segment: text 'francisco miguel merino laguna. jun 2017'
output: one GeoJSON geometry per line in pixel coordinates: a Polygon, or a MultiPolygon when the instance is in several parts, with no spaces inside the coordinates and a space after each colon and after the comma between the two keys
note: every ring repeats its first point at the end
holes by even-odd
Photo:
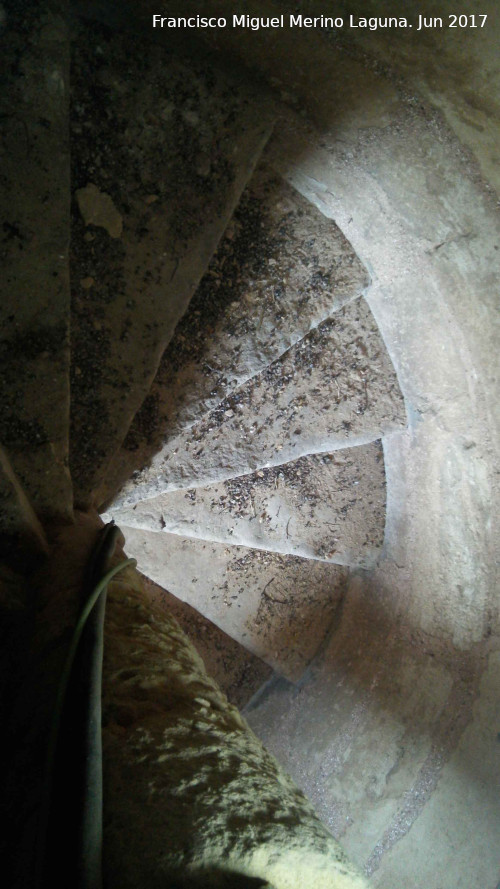
{"type": "Polygon", "coordinates": [[[257,31],[261,29],[308,29],[312,28],[323,29],[399,29],[403,30],[414,28],[414,30],[455,28],[460,29],[479,29],[486,26],[488,16],[484,14],[462,14],[458,13],[444,16],[424,16],[419,14],[412,19],[400,16],[374,17],[350,16],[325,16],[308,17],[300,14],[284,14],[273,17],[259,17],[246,14],[234,14],[228,17],[195,15],[191,16],[163,16],[159,14],[153,15],[153,28],[206,29],[219,29],[232,28],[257,31]]]}

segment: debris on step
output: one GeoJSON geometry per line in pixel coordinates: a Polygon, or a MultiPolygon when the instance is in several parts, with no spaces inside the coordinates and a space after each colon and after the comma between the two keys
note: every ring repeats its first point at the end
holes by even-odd
{"type": "Polygon", "coordinates": [[[69,108],[68,97],[69,71],[69,38],[65,22],[66,4],[57,0],[49,5],[10,2],[4,3],[0,37],[2,45],[2,88],[0,97],[1,139],[1,182],[0,277],[3,285],[0,300],[0,443],[8,453],[12,467],[35,512],[42,520],[64,522],[72,519],[72,489],[68,466],[69,432],[69,330],[70,308],[69,264],[69,108]]]}
{"type": "Polygon", "coordinates": [[[168,534],[141,530],[122,526],[126,541],[125,548],[128,555],[137,559],[139,571],[197,610],[237,642],[263,660],[289,681],[297,682],[329,633],[344,592],[347,570],[339,566],[237,546],[230,546],[168,534]]]}
{"type": "Polygon", "coordinates": [[[273,675],[272,669],[266,664],[221,630],[213,623],[189,605],[174,596],[144,576],[143,581],[145,590],[158,605],[164,608],[176,619],[204,661],[207,672],[215,680],[230,702],[241,710],[245,707],[259,690],[273,675]]]}
{"type": "Polygon", "coordinates": [[[197,487],[247,474],[260,468],[276,466],[313,453],[323,453],[375,440],[405,424],[405,408],[395,372],[375,321],[364,299],[359,299],[346,306],[315,329],[263,371],[236,390],[200,421],[168,443],[155,457],[149,467],[135,474],[116,499],[114,508],[131,505],[175,489],[197,487]]]}
{"type": "Polygon", "coordinates": [[[333,312],[361,294],[368,284],[368,276],[349,243],[333,221],[325,217],[281,178],[261,162],[238,206],[216,254],[163,356],[151,390],[134,420],[113,468],[114,479],[109,492],[115,493],[138,466],[146,464],[164,441],[191,425],[238,386],[262,370],[333,312]]]}
{"type": "Polygon", "coordinates": [[[85,507],[100,500],[96,490],[103,484],[109,463],[121,445],[133,418],[148,393],[162,354],[205,271],[272,129],[271,114],[243,82],[218,71],[200,55],[188,62],[176,57],[168,44],[154,45],[132,33],[112,33],[102,24],[75,23],[72,44],[71,153],[72,161],[72,365],[71,466],[77,504],[85,507]]]}
{"type": "Polygon", "coordinates": [[[236,544],[363,568],[372,566],[380,552],[384,538],[386,489],[382,444],[378,441],[357,447],[303,457],[290,463],[258,470],[251,474],[228,480],[203,488],[181,489],[107,514],[106,519],[114,519],[117,523],[146,530],[163,531],[208,540],[236,544]]]}

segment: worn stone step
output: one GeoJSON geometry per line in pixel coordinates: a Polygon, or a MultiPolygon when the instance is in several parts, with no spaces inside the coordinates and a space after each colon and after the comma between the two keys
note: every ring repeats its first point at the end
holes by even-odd
{"type": "Polygon", "coordinates": [[[115,502],[116,508],[137,503],[171,490],[203,486],[271,466],[276,466],[313,453],[323,453],[379,439],[386,433],[405,424],[405,410],[396,375],[375,321],[364,299],[359,299],[346,306],[311,332],[264,371],[239,388],[199,422],[167,444],[146,469],[139,473],[125,486],[115,502]]]}
{"type": "Polygon", "coordinates": [[[383,453],[380,441],[366,445],[304,457],[298,460],[202,488],[174,491],[110,513],[106,517],[126,526],[234,544],[365,568],[373,565],[380,552],[384,538],[386,492],[383,453]]]}
{"type": "Polygon", "coordinates": [[[147,577],[143,577],[145,589],[152,601],[166,610],[176,619],[204,661],[207,672],[214,679],[232,704],[242,710],[267,681],[272,678],[273,672],[270,667],[225,633],[211,621],[190,605],[180,600],[147,577]]]}
{"type": "Polygon", "coordinates": [[[48,5],[34,2],[19,3],[10,0],[2,4],[0,27],[2,65],[0,97],[1,141],[0,203],[2,220],[0,234],[0,443],[7,452],[13,470],[38,516],[45,521],[71,521],[72,511],[72,489],[68,466],[69,428],[69,339],[70,299],[68,250],[70,185],[69,170],[69,37],[65,20],[66,4],[57,0],[48,5]]]}
{"type": "Polygon", "coordinates": [[[347,570],[339,566],[237,546],[229,546],[168,534],[123,527],[127,554],[136,558],[141,572],[204,615],[232,638],[264,661],[284,677],[294,682],[298,681],[328,633],[343,594],[347,570]]]}
{"type": "Polygon", "coordinates": [[[148,393],[162,355],[204,272],[259,158],[271,128],[270,113],[243,82],[217,70],[200,56],[188,63],[175,56],[168,44],[153,45],[131,33],[113,34],[100,24],[78,23],[72,45],[72,97],[71,118],[73,213],[72,218],[72,380],[71,469],[74,481],[76,502],[83,507],[99,500],[98,488],[103,484],[110,461],[121,445],[133,418],[148,393]]]}
{"type": "Polygon", "coordinates": [[[48,546],[43,529],[19,481],[16,477],[10,462],[4,450],[0,447],[0,562],[4,562],[18,571],[28,570],[34,566],[37,561],[48,553],[48,546]]]}
{"type": "Polygon", "coordinates": [[[124,484],[135,469],[147,463],[164,442],[192,424],[236,388],[270,364],[328,316],[362,293],[368,283],[368,276],[349,243],[334,222],[325,217],[275,173],[269,170],[264,161],[260,164],[240,202],[216,254],[163,356],[151,390],[135,418],[123,447],[113,464],[108,498],[124,484]]]}

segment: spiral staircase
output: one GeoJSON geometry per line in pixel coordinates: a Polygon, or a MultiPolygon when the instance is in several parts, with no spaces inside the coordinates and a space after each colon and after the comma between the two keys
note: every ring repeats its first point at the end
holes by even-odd
{"type": "Polygon", "coordinates": [[[299,681],[329,631],[342,598],[348,569],[373,566],[383,544],[385,505],[382,436],[406,425],[403,402],[394,370],[363,294],[370,279],[343,235],[274,170],[266,152],[274,112],[267,96],[254,95],[248,85],[199,62],[196,68],[154,46],[146,62],[129,55],[127,37],[112,35],[94,25],[79,28],[72,55],[72,274],[73,278],[70,465],[76,502],[83,507],[108,505],[106,519],[114,519],[126,535],[127,549],[146,576],[205,616],[241,646],[291,681],[299,681]],[[132,209],[128,217],[116,210],[126,202],[132,209]]]}
{"type": "MultiPolygon", "coordinates": [[[[72,522],[73,509],[94,510],[119,524],[153,601],[175,614],[225,692],[313,801],[318,814],[377,885],[422,886],[397,847],[420,817],[465,730],[483,732],[493,693],[483,677],[491,651],[485,635],[447,647],[446,606],[436,623],[413,620],[411,596],[395,602],[389,583],[414,590],[396,539],[406,455],[428,405],[408,381],[402,318],[390,321],[391,271],[399,287],[396,257],[384,255],[377,267],[364,243],[377,222],[404,252],[406,235],[390,224],[378,185],[366,207],[355,181],[350,197],[361,221],[351,240],[351,208],[342,194],[343,165],[354,158],[340,140],[336,161],[326,159],[328,136],[304,117],[281,85],[226,63],[205,48],[190,55],[181,39],[170,46],[75,15],[70,41],[56,8],[40,15],[28,3],[22,17],[4,19],[9,72],[20,86],[5,99],[4,182],[9,213],[2,228],[9,297],[2,323],[2,417],[1,486],[5,605],[9,615],[21,604],[14,580],[50,548],[52,530],[72,522]],[[340,157],[340,173],[320,178],[340,157]],[[487,708],[474,726],[473,704],[487,708]],[[385,273],[387,298],[376,290],[385,273]],[[24,40],[35,20],[36,41],[24,40]],[[65,91],[71,63],[70,103],[65,91]]],[[[499,822],[493,798],[481,796],[491,831],[459,866],[466,882],[441,884],[494,889],[490,840],[499,822]]],[[[454,241],[437,226],[429,254],[454,241]]],[[[435,853],[461,857],[454,838],[435,853]]],[[[388,114],[379,95],[366,115],[388,114]]]]}

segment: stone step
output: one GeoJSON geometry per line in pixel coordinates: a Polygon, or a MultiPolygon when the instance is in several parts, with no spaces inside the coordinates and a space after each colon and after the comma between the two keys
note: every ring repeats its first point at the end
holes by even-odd
{"type": "Polygon", "coordinates": [[[385,476],[382,446],[378,441],[366,445],[304,457],[292,462],[202,488],[174,491],[110,513],[104,519],[114,519],[117,524],[146,530],[159,531],[224,543],[235,544],[347,565],[366,568],[374,564],[383,544],[385,521],[385,476]]]}
{"type": "Polygon", "coordinates": [[[165,446],[148,467],[134,477],[123,489],[114,504],[115,508],[134,504],[171,490],[204,486],[316,453],[325,453],[379,439],[388,432],[405,425],[405,410],[396,375],[375,321],[364,299],[359,299],[346,306],[311,332],[264,371],[240,387],[204,418],[165,446]]]}
{"type": "Polygon", "coordinates": [[[141,572],[180,599],[188,603],[232,638],[293,683],[298,681],[328,634],[343,594],[347,570],[339,566],[237,546],[230,546],[167,534],[124,527],[127,554],[136,558],[141,572]]]}
{"type": "Polygon", "coordinates": [[[121,446],[133,418],[148,393],[162,355],[213,254],[266,143],[272,126],[270,113],[244,83],[218,71],[200,56],[188,64],[175,56],[168,44],[153,45],[132,34],[112,34],[100,24],[76,24],[72,48],[72,102],[71,115],[73,208],[72,225],[72,380],[71,470],[75,485],[75,501],[82,507],[98,501],[110,461],[121,446]]]}
{"type": "Polygon", "coordinates": [[[69,174],[69,39],[65,19],[66,4],[57,0],[48,6],[32,2],[21,5],[11,0],[3,3],[0,36],[2,63],[0,117],[2,122],[0,196],[1,213],[0,294],[0,442],[7,452],[12,468],[35,511],[42,520],[64,522],[72,518],[72,489],[68,466],[69,430],[69,339],[70,299],[68,250],[70,181],[69,174]]]}
{"type": "Polygon", "coordinates": [[[207,672],[211,676],[226,695],[229,701],[241,710],[245,707],[266,682],[272,678],[273,672],[270,667],[229,636],[196,610],[144,576],[144,586],[152,601],[166,610],[176,619],[204,661],[207,672]]]}
{"type": "Polygon", "coordinates": [[[261,371],[332,313],[362,293],[368,284],[368,275],[340,229],[266,166],[264,160],[254,175],[239,204],[216,254],[163,356],[152,387],[135,419],[113,466],[109,497],[125,483],[135,469],[146,464],[165,442],[193,423],[240,385],[261,371]]]}
{"type": "Polygon", "coordinates": [[[17,571],[30,570],[38,560],[48,554],[48,546],[43,529],[15,474],[4,450],[0,446],[0,562],[4,562],[17,571]]]}

